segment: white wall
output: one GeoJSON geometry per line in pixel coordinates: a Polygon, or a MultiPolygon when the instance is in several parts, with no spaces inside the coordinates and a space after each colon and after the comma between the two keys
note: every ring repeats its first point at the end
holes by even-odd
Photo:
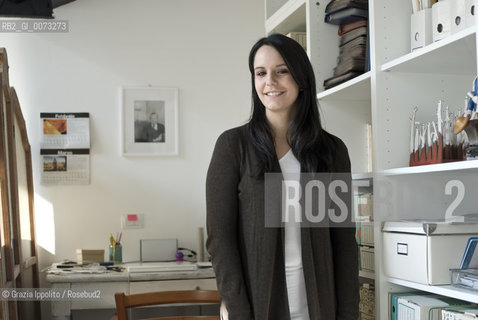
{"type": "Polygon", "coordinates": [[[36,221],[41,267],[63,259],[75,259],[76,248],[99,248],[107,250],[109,234],[121,231],[120,214],[139,213],[144,215],[145,228],[136,230],[123,230],[123,257],[125,261],[139,260],[139,240],[143,238],[178,238],[181,246],[196,248],[196,227],[205,226],[205,177],[212,150],[217,137],[223,130],[243,123],[248,119],[250,108],[250,80],[247,62],[248,52],[255,41],[264,34],[264,5],[262,1],[186,0],[78,0],[55,10],[55,18],[69,20],[70,32],[62,34],[0,34],[0,46],[5,47],[9,57],[11,85],[16,88],[26,120],[33,156],[36,203],[36,221]],[[119,89],[122,85],[179,87],[179,135],[180,155],[176,157],[145,157],[127,158],[120,155],[120,108],[119,89]],[[40,176],[39,152],[40,112],[89,112],[91,120],[91,184],[84,186],[43,186],[39,184],[40,176]]]}

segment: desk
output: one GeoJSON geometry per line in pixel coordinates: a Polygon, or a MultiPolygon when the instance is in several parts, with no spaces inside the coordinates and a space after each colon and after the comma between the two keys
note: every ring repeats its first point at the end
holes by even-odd
{"type": "Polygon", "coordinates": [[[214,271],[210,267],[193,271],[179,271],[148,273],[130,273],[126,271],[119,272],[109,271],[105,273],[95,274],[76,274],[60,273],[56,274],[50,273],[46,275],[46,279],[50,282],[53,289],[85,289],[89,291],[100,290],[101,294],[101,298],[88,300],[52,301],[52,319],[71,319],[71,314],[72,310],[96,309],[116,309],[114,295],[117,292],[125,292],[125,294],[131,294],[143,292],[178,290],[202,289],[207,290],[217,290],[214,271]]]}

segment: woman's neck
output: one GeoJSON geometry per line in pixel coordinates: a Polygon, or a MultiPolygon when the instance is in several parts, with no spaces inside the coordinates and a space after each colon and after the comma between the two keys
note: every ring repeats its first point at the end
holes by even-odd
{"type": "Polygon", "coordinates": [[[289,115],[274,113],[270,113],[272,114],[267,114],[267,117],[271,131],[273,136],[276,153],[278,159],[282,158],[290,149],[289,140],[288,134],[291,121],[289,115]]]}

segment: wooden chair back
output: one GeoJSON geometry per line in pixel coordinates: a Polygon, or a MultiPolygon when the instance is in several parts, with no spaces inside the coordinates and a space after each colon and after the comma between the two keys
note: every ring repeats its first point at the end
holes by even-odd
{"type": "MultiPolygon", "coordinates": [[[[123,293],[116,293],[115,297],[118,320],[128,320],[127,309],[137,307],[158,305],[167,304],[190,303],[220,303],[220,297],[218,291],[212,290],[182,290],[178,291],[168,291],[145,293],[126,295],[123,293]]],[[[154,319],[169,320],[195,320],[199,319],[206,320],[220,320],[219,316],[181,316],[177,317],[170,317],[156,318],[154,319]]]]}

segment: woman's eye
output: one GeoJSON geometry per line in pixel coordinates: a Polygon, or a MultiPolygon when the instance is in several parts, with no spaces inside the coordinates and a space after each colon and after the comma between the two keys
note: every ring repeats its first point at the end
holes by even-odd
{"type": "Polygon", "coordinates": [[[279,71],[278,69],[278,74],[286,74],[290,72],[286,69],[280,69],[279,71]]]}
{"type": "Polygon", "coordinates": [[[266,73],[264,71],[260,71],[256,73],[256,76],[261,77],[265,75],[266,73]]]}

